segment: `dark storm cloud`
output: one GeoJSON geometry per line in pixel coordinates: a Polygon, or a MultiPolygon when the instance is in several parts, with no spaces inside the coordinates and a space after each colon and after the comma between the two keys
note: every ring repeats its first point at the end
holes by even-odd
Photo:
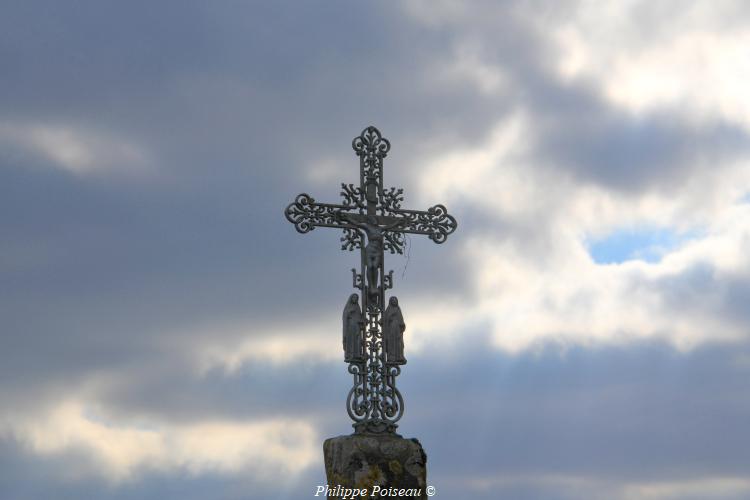
{"type": "Polygon", "coordinates": [[[539,160],[552,168],[551,176],[559,169],[571,173],[582,181],[597,184],[609,189],[640,193],[653,189],[675,193],[698,171],[709,168],[721,168],[732,165],[733,161],[746,157],[750,149],[750,138],[741,126],[718,119],[693,125],[680,118],[681,110],[646,112],[636,115],[627,110],[614,108],[592,89],[545,85],[530,96],[534,113],[534,126],[537,131],[535,149],[539,155],[539,160]]]}
{"type": "Polygon", "coordinates": [[[473,348],[434,352],[414,359],[402,388],[409,396],[409,416],[402,427],[419,434],[426,449],[432,451],[431,471],[441,471],[432,476],[437,485],[441,478],[502,478],[510,480],[536,477],[532,490],[544,491],[543,476],[593,478],[605,482],[685,481],[694,478],[717,477],[742,477],[750,460],[750,453],[744,443],[750,438],[745,423],[750,413],[749,400],[737,396],[748,391],[748,366],[739,361],[749,348],[702,348],[686,354],[676,353],[672,348],[657,344],[643,344],[626,347],[593,349],[575,348],[564,350],[551,347],[540,352],[514,356],[483,352],[473,348]],[[426,436],[422,431],[424,424],[431,430],[426,436]],[[440,393],[440,402],[430,400],[440,393]]]}
{"type": "MultiPolygon", "coordinates": [[[[713,477],[742,477],[750,460],[745,444],[749,438],[745,423],[750,415],[749,401],[736,395],[748,392],[748,364],[739,361],[750,354],[750,348],[702,348],[683,355],[666,346],[655,343],[596,349],[550,347],[540,352],[511,356],[486,350],[480,334],[465,331],[462,340],[434,344],[429,352],[410,356],[401,386],[408,406],[400,430],[406,437],[419,437],[428,453],[429,479],[445,497],[460,498],[470,492],[472,498],[489,499],[517,493],[522,498],[575,498],[576,493],[599,499],[609,487],[663,480],[676,482],[713,477]],[[577,485],[556,484],[552,496],[548,477],[591,479],[583,491],[577,485]],[[506,481],[485,490],[474,490],[470,480],[506,481]]],[[[342,411],[344,387],[334,380],[346,369],[341,362],[332,367],[304,368],[299,375],[290,377],[286,368],[257,367],[226,377],[224,383],[216,383],[214,373],[199,383],[157,383],[146,400],[118,394],[114,414],[149,411],[179,420],[185,415],[203,415],[214,404],[213,412],[249,418],[289,397],[310,419],[321,421],[323,436],[345,432],[347,423],[342,411]],[[332,389],[325,394],[317,393],[321,384],[332,389]],[[285,390],[272,391],[265,383],[285,390]],[[212,400],[212,391],[222,392],[212,400]]],[[[270,480],[248,482],[236,477],[178,471],[168,474],[139,468],[137,478],[115,486],[91,480],[72,483],[64,481],[65,473],[93,459],[83,449],[72,454],[43,458],[27,454],[24,445],[6,437],[2,447],[2,481],[9,492],[19,492],[16,498],[44,498],[59,488],[71,497],[90,490],[100,499],[148,498],[161,494],[190,496],[214,491],[210,498],[306,498],[323,473],[322,462],[289,485],[270,480]]]]}
{"type": "MultiPolygon", "coordinates": [[[[447,111],[467,119],[472,107],[461,100],[444,100],[442,110],[431,105],[441,95],[423,95],[428,84],[415,61],[443,42],[443,35],[424,32],[410,54],[402,52],[401,18],[372,10],[367,17],[348,4],[283,9],[271,4],[240,4],[224,9],[197,3],[120,5],[82,2],[65,8],[55,3],[10,4],[1,22],[2,58],[8,77],[0,99],[7,124],[73,127],[121,136],[145,148],[157,170],[156,176],[124,180],[116,169],[129,170],[127,163],[82,178],[59,170],[50,161],[4,144],[0,204],[4,247],[21,254],[3,264],[3,315],[7,342],[12,338],[13,361],[3,364],[11,380],[24,371],[41,383],[49,372],[72,377],[101,367],[127,366],[133,358],[140,359],[170,335],[185,335],[196,322],[218,320],[251,321],[257,327],[246,335],[262,334],[265,326],[293,304],[300,315],[309,315],[324,304],[339,303],[337,290],[349,278],[339,267],[338,233],[319,230],[302,239],[282,217],[282,209],[299,191],[308,190],[319,199],[338,198],[338,187],[331,184],[328,193],[312,191],[307,175],[318,157],[342,158],[351,165],[351,179],[356,178],[357,163],[348,141],[375,117],[387,118],[393,129],[419,129],[414,121],[432,122],[447,111]],[[334,37],[328,25],[333,17],[339,20],[334,37]],[[340,284],[327,278],[341,270],[340,284]],[[394,32],[382,35],[383,22],[394,32]],[[404,88],[404,78],[417,84],[404,88]]],[[[400,168],[408,167],[409,135],[395,142],[401,151],[400,168]]],[[[444,288],[456,282],[436,279],[426,284],[444,288]]],[[[460,275],[456,270],[435,277],[460,275]]],[[[412,263],[412,275],[421,267],[412,263]]]]}
{"type": "MultiPolygon", "coordinates": [[[[750,453],[743,444],[750,436],[744,423],[750,415],[750,400],[736,397],[750,389],[748,378],[750,347],[707,347],[680,354],[665,344],[644,343],[623,347],[590,348],[550,346],[541,351],[515,356],[486,350],[482,335],[463,331],[460,341],[434,342],[428,351],[411,355],[400,385],[408,405],[401,431],[419,437],[435,458],[434,475],[531,475],[540,473],[647,481],[678,471],[674,477],[740,475],[750,461],[750,453]],[[459,450],[472,460],[455,460],[459,450]]],[[[238,418],[292,415],[301,409],[328,433],[340,432],[348,426],[342,410],[347,385],[341,376],[345,369],[344,363],[300,366],[291,374],[286,367],[255,364],[233,374],[212,373],[190,380],[145,375],[132,377],[101,399],[109,405],[113,415],[148,414],[176,421],[220,415],[238,418]],[[315,390],[322,385],[331,389],[323,394],[315,390]]]]}
{"type": "MultiPolygon", "coordinates": [[[[558,41],[546,31],[565,26],[581,7],[578,2],[493,2],[476,9],[457,9],[462,15],[446,15],[442,27],[448,28],[469,46],[483,64],[502,72],[509,82],[501,95],[485,97],[486,108],[473,115],[484,127],[493,121],[498,122],[511,110],[522,110],[527,114],[529,127],[527,139],[532,143],[526,163],[545,170],[551,179],[572,174],[578,181],[596,184],[610,190],[638,193],[653,189],[675,194],[693,174],[706,169],[722,169],[739,159],[745,158],[750,150],[750,138],[742,125],[713,114],[698,120],[690,116],[683,105],[636,112],[611,102],[606,97],[601,86],[586,78],[570,80],[559,75],[556,68],[563,56],[558,41]],[[540,24],[540,19],[551,24],[540,24]]],[[[658,42],[671,35],[669,23],[664,23],[665,5],[635,5],[633,14],[641,26],[649,25],[652,29],[640,31],[642,44],[658,42]]],[[[736,15],[721,20],[728,25],[747,24],[747,16],[736,15]]],[[[478,130],[472,130],[471,138],[481,141],[487,137],[478,130]]],[[[464,143],[472,144],[472,139],[465,138],[464,143]]]]}
{"type": "Polygon", "coordinates": [[[129,479],[116,483],[94,478],[76,478],[84,465],[95,460],[83,451],[76,451],[43,458],[28,453],[22,444],[10,437],[0,437],[0,490],[5,498],[17,500],[35,500],[53,498],[57,500],[79,500],[85,498],[107,500],[142,500],[146,498],[162,498],[190,500],[261,500],[271,498],[282,500],[311,497],[315,490],[314,485],[324,483],[320,473],[309,472],[291,480],[260,482],[251,478],[210,473],[197,475],[186,468],[166,474],[161,471],[145,468],[136,471],[137,480],[129,479]]]}
{"type": "Polygon", "coordinates": [[[720,268],[716,263],[704,260],[693,263],[681,272],[644,280],[636,277],[631,284],[632,293],[636,295],[645,291],[656,294],[660,299],[664,307],[671,311],[677,317],[688,314],[706,318],[721,318],[722,331],[712,331],[709,335],[719,338],[731,332],[739,332],[747,338],[750,330],[750,317],[747,306],[750,295],[750,277],[746,271],[737,271],[731,272],[720,268]]]}
{"type": "Polygon", "coordinates": [[[172,369],[159,369],[152,365],[146,369],[107,387],[95,395],[106,410],[105,418],[121,418],[125,416],[142,416],[175,423],[191,423],[214,419],[246,420],[293,417],[303,409],[307,417],[317,425],[327,426],[326,422],[334,420],[339,428],[348,426],[342,404],[342,398],[350,388],[343,363],[319,363],[296,361],[293,370],[291,365],[276,365],[254,360],[244,364],[238,371],[228,372],[217,369],[201,374],[172,369]],[[322,386],[330,389],[324,393],[317,391],[322,386]]]}

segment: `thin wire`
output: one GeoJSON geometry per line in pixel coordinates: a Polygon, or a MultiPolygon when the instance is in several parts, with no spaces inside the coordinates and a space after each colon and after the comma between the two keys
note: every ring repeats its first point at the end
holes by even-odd
{"type": "Polygon", "coordinates": [[[410,246],[411,248],[410,238],[408,234],[404,233],[406,246],[406,253],[407,253],[406,257],[407,259],[402,272],[402,280],[404,277],[409,263],[410,257],[410,246]]]}

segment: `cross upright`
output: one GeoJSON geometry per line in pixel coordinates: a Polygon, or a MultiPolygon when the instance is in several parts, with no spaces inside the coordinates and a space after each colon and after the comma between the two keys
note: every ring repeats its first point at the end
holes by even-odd
{"type": "Polygon", "coordinates": [[[403,254],[405,233],[426,235],[436,243],[443,243],[458,225],[443,205],[436,205],[426,210],[410,210],[401,208],[403,189],[383,188],[383,161],[390,149],[390,143],[371,125],[352,141],[352,146],[360,161],[359,185],[341,183],[343,201],[338,204],[319,203],[307,193],[300,194],[285,209],[285,215],[299,233],[306,233],[320,226],[343,229],[342,250],[361,249],[360,270],[352,269],[353,286],[361,294],[362,306],[360,310],[358,293],[352,294],[346,304],[343,316],[343,343],[348,370],[353,376],[353,385],[347,397],[347,410],[357,433],[394,433],[404,412],[404,400],[396,385],[396,379],[406,361],[403,355],[403,333],[405,326],[397,298],[392,295],[386,308],[385,292],[393,287],[393,270],[385,273],[384,252],[403,254]]]}

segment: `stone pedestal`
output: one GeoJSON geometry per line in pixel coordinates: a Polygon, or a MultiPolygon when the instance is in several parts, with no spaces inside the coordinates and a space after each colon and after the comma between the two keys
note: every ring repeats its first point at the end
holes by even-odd
{"type": "Polygon", "coordinates": [[[391,434],[378,435],[368,434],[354,434],[326,439],[324,443],[324,458],[330,498],[343,499],[409,498],[416,499],[427,499],[426,490],[426,455],[418,439],[407,439],[391,434]],[[356,489],[355,496],[345,494],[346,489],[356,489]]]}

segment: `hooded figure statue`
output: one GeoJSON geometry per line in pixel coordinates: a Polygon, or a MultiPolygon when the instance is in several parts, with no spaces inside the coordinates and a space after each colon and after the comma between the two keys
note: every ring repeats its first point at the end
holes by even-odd
{"type": "Polygon", "coordinates": [[[342,339],[346,362],[362,361],[363,357],[363,350],[362,333],[364,325],[362,313],[358,301],[358,294],[352,294],[347,301],[343,313],[343,339],[342,339]]]}
{"type": "Polygon", "coordinates": [[[385,310],[383,322],[384,338],[384,349],[386,353],[386,362],[390,364],[405,364],[403,334],[405,327],[403,316],[399,306],[397,297],[390,297],[389,304],[385,310]]]}

